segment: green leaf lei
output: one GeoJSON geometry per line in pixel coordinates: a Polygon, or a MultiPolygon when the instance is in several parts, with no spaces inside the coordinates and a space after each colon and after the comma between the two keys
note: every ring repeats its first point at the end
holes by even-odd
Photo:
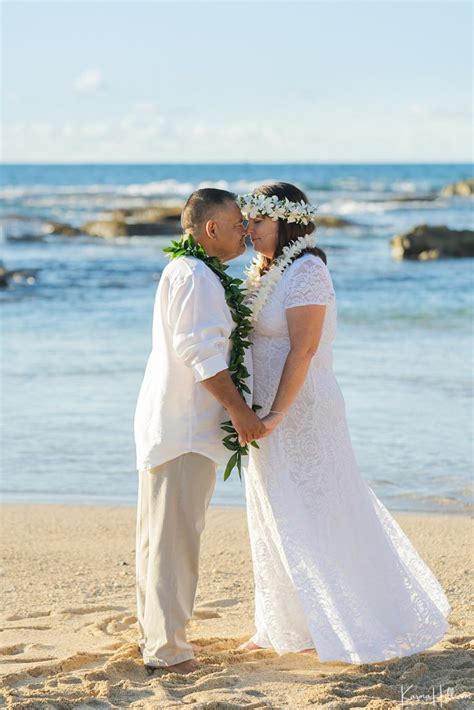
{"type": "MultiPolygon", "coordinates": [[[[191,256],[201,260],[218,276],[225,290],[225,298],[233,319],[236,325],[230,336],[232,343],[229,371],[233,382],[240,394],[244,397],[243,392],[251,393],[244,381],[249,377],[249,373],[244,364],[244,357],[245,351],[251,344],[247,339],[252,327],[250,318],[251,310],[244,303],[245,292],[241,287],[243,280],[231,277],[224,272],[229,268],[217,258],[208,256],[202,245],[196,242],[190,233],[177,240],[172,240],[171,245],[162,250],[172,259],[182,256],[191,256]]],[[[227,434],[223,439],[224,446],[233,452],[227,464],[224,474],[224,481],[228,479],[233,470],[236,466],[241,480],[242,476],[241,470],[242,456],[248,454],[248,445],[242,446],[239,442],[238,434],[231,421],[227,420],[221,424],[221,429],[227,434]]],[[[255,404],[251,407],[255,412],[262,407],[255,404]]],[[[260,448],[255,440],[249,443],[256,448],[260,448]]]]}

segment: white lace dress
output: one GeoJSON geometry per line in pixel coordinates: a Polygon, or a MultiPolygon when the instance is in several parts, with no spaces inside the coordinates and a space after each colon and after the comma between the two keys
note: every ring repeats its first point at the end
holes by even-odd
{"type": "MultiPolygon", "coordinates": [[[[248,521],[255,580],[255,643],[263,647],[272,647],[280,654],[315,647],[320,660],[365,663],[414,654],[432,646],[445,635],[451,608],[441,586],[393,517],[361,476],[354,456],[346,419],[345,403],[332,368],[332,345],[336,332],[336,299],[330,272],[320,257],[308,253],[291,263],[263,306],[251,338],[254,369],[254,402],[261,405],[260,416],[267,414],[275,396],[290,345],[284,309],[306,304],[327,304],[322,336],[305,381],[282,424],[271,435],[259,441],[260,449],[251,448],[245,479],[248,521]]],[[[383,469],[383,450],[379,462],[383,469]]]]}

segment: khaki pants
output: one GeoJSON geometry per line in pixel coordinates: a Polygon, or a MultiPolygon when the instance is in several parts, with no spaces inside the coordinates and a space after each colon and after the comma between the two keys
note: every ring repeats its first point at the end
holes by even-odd
{"type": "Polygon", "coordinates": [[[139,484],[136,531],[136,581],[139,642],[145,664],[153,666],[168,666],[193,658],[192,646],[186,641],[185,627],[192,614],[198,577],[200,537],[205,525],[205,516],[214,488],[216,477],[216,464],[211,459],[196,453],[187,453],[152,469],[139,471],[139,484]]]}

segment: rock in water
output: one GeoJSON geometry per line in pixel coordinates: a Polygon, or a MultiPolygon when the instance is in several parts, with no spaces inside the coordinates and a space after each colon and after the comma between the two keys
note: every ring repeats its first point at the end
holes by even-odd
{"type": "Polygon", "coordinates": [[[81,234],[81,230],[78,229],[66,223],[51,221],[46,224],[46,232],[49,234],[59,234],[65,236],[77,236],[81,234]]]}
{"type": "Polygon", "coordinates": [[[416,226],[413,230],[393,237],[390,241],[393,257],[400,259],[411,259],[426,260],[444,257],[474,257],[474,230],[452,230],[445,226],[432,226],[423,224],[416,226]]]}
{"type": "Polygon", "coordinates": [[[318,226],[328,227],[333,228],[353,226],[357,223],[350,220],[336,216],[330,215],[318,215],[315,221],[318,226]]]}
{"type": "Polygon", "coordinates": [[[82,232],[91,236],[106,238],[111,238],[119,236],[126,236],[127,234],[126,223],[118,220],[96,220],[85,223],[81,227],[82,232]]]}
{"type": "Polygon", "coordinates": [[[464,197],[468,197],[474,193],[474,179],[473,178],[462,180],[450,185],[445,186],[440,192],[441,197],[449,197],[455,195],[459,195],[464,197]]]}
{"type": "Polygon", "coordinates": [[[117,209],[103,215],[105,218],[85,223],[81,228],[83,232],[89,235],[106,238],[111,238],[121,236],[149,236],[172,235],[181,233],[181,225],[180,221],[181,207],[171,206],[151,206],[144,208],[129,208],[117,209]]]}
{"type": "Polygon", "coordinates": [[[4,287],[8,285],[8,280],[9,274],[10,272],[5,268],[4,264],[0,260],[0,287],[4,287]]]}
{"type": "Polygon", "coordinates": [[[39,269],[8,270],[0,260],[0,287],[7,287],[11,281],[18,282],[34,283],[36,279],[36,275],[39,269]]]}

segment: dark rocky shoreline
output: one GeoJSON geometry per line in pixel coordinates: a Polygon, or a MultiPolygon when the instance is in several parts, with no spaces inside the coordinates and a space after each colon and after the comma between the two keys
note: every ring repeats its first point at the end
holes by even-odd
{"type": "MultiPolygon", "coordinates": [[[[172,204],[158,203],[135,208],[118,208],[101,213],[97,218],[76,226],[63,222],[44,219],[39,232],[32,231],[17,235],[6,235],[6,239],[12,242],[31,241],[44,241],[52,236],[71,238],[88,237],[107,239],[136,236],[158,237],[167,236],[172,237],[182,233],[180,218],[183,204],[172,204]]],[[[399,259],[417,259],[423,261],[445,257],[474,257],[474,232],[470,230],[454,230],[444,225],[418,224],[406,232],[393,236],[390,242],[393,257],[399,259]]],[[[384,198],[374,198],[372,202],[432,202],[439,199],[454,198],[470,198],[474,193],[474,179],[466,179],[443,187],[439,192],[415,195],[397,195],[384,198]]],[[[340,229],[365,226],[353,221],[334,215],[319,215],[316,220],[316,226],[329,229],[340,229]]],[[[7,286],[12,279],[19,280],[36,277],[30,270],[10,271],[0,262],[0,286],[7,286]]],[[[6,214],[6,218],[19,220],[42,222],[41,218],[33,218],[19,214],[6,214]]]]}

